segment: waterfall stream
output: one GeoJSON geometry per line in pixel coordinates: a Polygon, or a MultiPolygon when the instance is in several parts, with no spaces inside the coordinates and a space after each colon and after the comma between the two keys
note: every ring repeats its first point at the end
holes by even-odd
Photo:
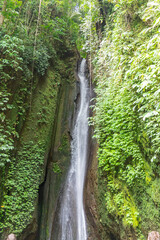
{"type": "Polygon", "coordinates": [[[71,143],[71,164],[64,187],[64,191],[62,197],[60,212],[60,227],[61,229],[57,240],[87,240],[87,230],[83,200],[83,194],[87,162],[87,156],[88,134],[88,122],[89,106],[90,96],[88,84],[88,80],[85,75],[86,65],[86,61],[84,58],[81,62],[80,67],[78,71],[78,75],[80,80],[80,103],[72,135],[73,139],[71,143]]]}

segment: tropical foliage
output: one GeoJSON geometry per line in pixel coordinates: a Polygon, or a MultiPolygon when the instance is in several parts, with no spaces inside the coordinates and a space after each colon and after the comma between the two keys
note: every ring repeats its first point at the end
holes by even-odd
{"type": "MultiPolygon", "coordinates": [[[[94,68],[94,80],[97,84],[96,91],[97,95],[95,108],[96,116],[91,120],[95,127],[95,136],[98,140],[99,144],[99,150],[98,154],[99,160],[100,181],[103,186],[105,193],[103,197],[106,204],[106,217],[103,222],[104,226],[110,215],[122,223],[126,231],[124,236],[126,235],[129,228],[133,228],[137,231],[137,236],[140,240],[152,228],[160,230],[159,219],[159,203],[155,205],[155,200],[151,192],[154,188],[155,182],[159,182],[160,169],[159,168],[159,153],[160,139],[159,135],[160,131],[159,124],[160,119],[159,115],[160,111],[159,104],[159,80],[160,76],[159,59],[159,30],[160,24],[159,5],[159,1],[134,1],[104,1],[104,13],[106,21],[105,30],[102,31],[102,38],[100,42],[97,38],[97,33],[92,32],[94,36],[90,36],[89,30],[82,28],[84,32],[84,36],[88,33],[87,38],[85,37],[85,41],[88,39],[94,39],[94,46],[92,40],[87,42],[91,49],[90,55],[94,68]],[[110,4],[109,11],[105,13],[105,4],[110,4]]],[[[83,26],[87,26],[87,18],[85,18],[83,26]]],[[[91,24],[95,25],[93,18],[91,24]]],[[[85,46],[87,52],[89,49],[85,46]]]]}
{"type": "Polygon", "coordinates": [[[5,238],[5,233],[13,232],[18,235],[22,232],[31,221],[35,210],[35,204],[37,200],[39,184],[44,176],[44,167],[45,155],[48,153],[51,140],[51,135],[54,119],[58,92],[61,80],[61,75],[69,81],[67,66],[70,64],[64,64],[65,58],[73,55],[77,33],[77,23],[71,18],[77,2],[71,1],[52,1],[30,0],[26,1],[10,0],[0,2],[0,104],[0,186],[0,231],[3,232],[0,238],[5,238]]]}
{"type": "MultiPolygon", "coordinates": [[[[160,93],[159,87],[160,75],[160,4],[159,0],[95,0],[91,1],[79,0],[57,0],[53,1],[43,0],[29,0],[25,1],[11,0],[0,2],[0,133],[0,179],[1,183],[0,194],[0,216],[1,228],[7,231],[11,230],[19,235],[30,221],[35,208],[34,204],[43,172],[44,157],[48,142],[43,142],[42,136],[49,134],[49,120],[55,110],[61,70],[63,77],[67,74],[63,60],[69,56],[77,49],[83,57],[87,57],[91,74],[95,85],[96,96],[95,115],[90,122],[95,126],[95,137],[98,141],[99,147],[98,151],[99,171],[99,191],[100,195],[99,210],[101,217],[101,223],[114,237],[114,228],[115,224],[122,226],[118,236],[122,239],[134,232],[137,239],[144,239],[150,230],[160,230],[160,204],[159,200],[160,192],[160,105],[159,101],[160,93]],[[44,84],[47,75],[50,68],[54,69],[54,74],[49,75],[48,88],[42,94],[39,87],[44,84]],[[31,127],[26,124],[26,139],[22,139],[23,127],[28,116],[31,127]],[[53,99],[52,107],[47,105],[48,98],[53,99]],[[33,101],[35,93],[40,98],[39,102],[33,101]],[[40,132],[34,132],[34,136],[30,137],[34,127],[40,132]],[[49,91],[54,88],[53,93],[49,91]]],[[[53,167],[53,173],[61,175],[61,168],[55,163],[53,167]]]]}

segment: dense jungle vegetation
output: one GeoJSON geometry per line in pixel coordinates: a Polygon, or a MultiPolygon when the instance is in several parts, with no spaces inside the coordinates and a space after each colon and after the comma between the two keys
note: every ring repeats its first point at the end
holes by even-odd
{"type": "MultiPolygon", "coordinates": [[[[110,236],[115,236],[119,239],[146,239],[148,232],[153,230],[160,231],[160,97],[159,83],[160,79],[160,0],[95,0],[91,1],[43,0],[5,0],[0,3],[1,14],[0,19],[0,154],[0,224],[1,233],[14,232],[18,237],[27,226],[32,218],[35,209],[39,185],[44,177],[45,167],[45,154],[49,149],[50,143],[51,127],[53,123],[53,112],[55,112],[59,88],[63,81],[69,79],[73,67],[67,57],[73,57],[78,50],[82,57],[87,57],[96,95],[94,110],[95,116],[90,119],[90,124],[94,126],[95,132],[94,136],[98,142],[98,205],[101,225],[110,236]],[[48,80],[44,83],[46,76],[48,80]]],[[[60,171],[57,165],[57,172],[60,171]]]]}
{"type": "Polygon", "coordinates": [[[76,3],[65,1],[20,1],[10,0],[1,2],[1,15],[0,19],[1,23],[0,30],[0,118],[1,122],[0,127],[0,183],[0,226],[1,232],[14,232],[17,236],[26,228],[33,216],[37,200],[39,185],[44,177],[46,161],[45,159],[49,151],[53,125],[57,102],[57,98],[59,90],[59,86],[63,84],[63,79],[70,80],[72,66],[67,58],[73,56],[75,51],[75,42],[77,31],[76,32],[77,25],[69,16],[76,3]]]}

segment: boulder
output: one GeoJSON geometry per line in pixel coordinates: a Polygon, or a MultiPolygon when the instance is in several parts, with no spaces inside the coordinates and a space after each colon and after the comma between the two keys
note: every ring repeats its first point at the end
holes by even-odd
{"type": "Polygon", "coordinates": [[[148,240],[160,240],[160,236],[159,232],[153,231],[149,233],[148,236],[148,240]]]}
{"type": "Polygon", "coordinates": [[[7,240],[16,240],[16,236],[14,234],[10,234],[9,236],[8,234],[7,240]]]}

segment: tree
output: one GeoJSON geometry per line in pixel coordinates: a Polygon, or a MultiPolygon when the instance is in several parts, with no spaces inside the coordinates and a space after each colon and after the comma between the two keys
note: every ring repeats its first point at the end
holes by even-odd
{"type": "Polygon", "coordinates": [[[6,10],[7,5],[7,1],[5,0],[4,0],[2,8],[2,11],[0,15],[0,26],[2,26],[4,21],[4,14],[6,10]]]}

